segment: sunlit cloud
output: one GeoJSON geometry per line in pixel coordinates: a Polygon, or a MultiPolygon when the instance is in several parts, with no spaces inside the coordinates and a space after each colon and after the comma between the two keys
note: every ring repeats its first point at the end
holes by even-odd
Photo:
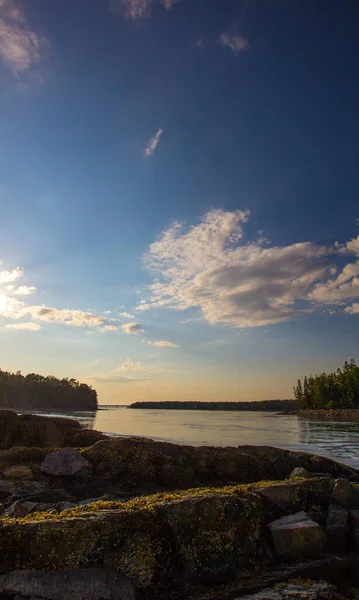
{"type": "Polygon", "coordinates": [[[29,27],[25,13],[22,9],[22,4],[13,0],[0,0],[0,57],[5,64],[10,68],[16,77],[22,72],[27,71],[32,65],[40,60],[42,51],[49,44],[29,27]]]}
{"type": "Polygon", "coordinates": [[[165,340],[161,340],[159,341],[148,341],[147,343],[150,345],[161,348],[175,348],[179,347],[179,345],[165,340]]]}
{"type": "Polygon", "coordinates": [[[22,277],[23,275],[23,269],[16,267],[16,268],[10,271],[8,270],[4,270],[0,271],[0,284],[2,284],[12,282],[22,277]]]}
{"type": "Polygon", "coordinates": [[[15,285],[11,284],[11,285],[6,286],[6,290],[10,292],[13,295],[23,296],[30,295],[36,292],[37,288],[33,286],[28,286],[24,285],[17,287],[15,285]]]}
{"type": "Polygon", "coordinates": [[[231,35],[226,32],[222,32],[219,38],[219,43],[223,46],[229,48],[234,54],[238,54],[244,51],[248,50],[249,46],[248,40],[244,36],[238,35],[231,35]]]}
{"type": "Polygon", "coordinates": [[[155,151],[158,144],[163,133],[163,129],[159,129],[154,137],[151,138],[148,143],[144,150],[144,155],[147,157],[151,157],[155,151]]]}
{"type": "Polygon", "coordinates": [[[41,329],[41,327],[38,323],[30,322],[25,322],[21,323],[9,324],[5,326],[5,329],[13,330],[18,331],[37,331],[41,329]]]}
{"type": "Polygon", "coordinates": [[[137,323],[127,323],[122,325],[122,329],[123,329],[125,333],[129,334],[138,335],[138,334],[143,332],[144,331],[141,325],[137,323]]]}
{"type": "Polygon", "coordinates": [[[105,332],[108,331],[117,331],[117,326],[113,325],[104,325],[106,326],[102,327],[101,331],[105,332]]]}
{"type": "Polygon", "coordinates": [[[198,225],[188,226],[176,223],[162,234],[150,247],[144,258],[145,264],[155,278],[155,283],[149,287],[149,297],[141,300],[137,308],[143,310],[160,307],[182,311],[190,308],[200,309],[205,320],[212,324],[220,323],[237,327],[253,327],[282,322],[316,310],[319,303],[334,303],[359,297],[359,262],[348,263],[337,277],[331,278],[335,270],[333,261],[338,253],[358,253],[358,237],[343,246],[335,244],[331,247],[318,246],[308,241],[296,243],[288,246],[269,246],[267,241],[261,236],[255,241],[243,241],[243,229],[250,216],[249,211],[232,211],[213,210],[206,214],[198,225]]]}
{"type": "Polygon", "coordinates": [[[120,316],[127,319],[133,319],[134,317],[134,316],[127,312],[123,312],[119,313],[120,316]]]}

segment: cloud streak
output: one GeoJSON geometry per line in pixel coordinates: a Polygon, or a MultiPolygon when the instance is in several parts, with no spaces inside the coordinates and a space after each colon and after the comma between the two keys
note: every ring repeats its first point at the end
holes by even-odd
{"type": "Polygon", "coordinates": [[[148,341],[147,343],[152,346],[154,346],[160,348],[176,348],[180,346],[176,344],[169,341],[164,340],[160,340],[158,341],[148,341]]]}
{"type": "Polygon", "coordinates": [[[151,138],[148,143],[144,150],[144,156],[148,158],[152,156],[156,149],[163,133],[163,129],[158,129],[158,130],[154,137],[151,138]]]}
{"type": "Polygon", "coordinates": [[[9,324],[5,326],[5,329],[13,330],[17,331],[21,330],[22,331],[37,331],[41,329],[41,327],[39,324],[31,322],[22,322],[24,323],[13,324],[9,324]]]}

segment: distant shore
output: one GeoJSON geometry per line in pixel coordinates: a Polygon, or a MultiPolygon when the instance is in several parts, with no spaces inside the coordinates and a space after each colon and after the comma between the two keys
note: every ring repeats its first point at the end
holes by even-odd
{"type": "Polygon", "coordinates": [[[295,411],[291,414],[297,415],[298,417],[310,419],[322,420],[343,421],[359,422],[359,410],[298,410],[300,411],[295,411]]]}
{"type": "Polygon", "coordinates": [[[200,402],[188,401],[142,402],[136,402],[127,407],[131,409],[145,409],[168,410],[193,410],[216,411],[271,411],[275,412],[282,411],[295,411],[298,406],[295,400],[278,400],[251,401],[247,402],[200,402]]]}

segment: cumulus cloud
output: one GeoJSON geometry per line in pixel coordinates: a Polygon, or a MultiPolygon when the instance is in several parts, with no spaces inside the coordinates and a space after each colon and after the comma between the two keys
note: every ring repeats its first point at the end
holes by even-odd
{"type": "Polygon", "coordinates": [[[137,323],[127,323],[122,325],[122,329],[126,332],[125,333],[136,335],[143,332],[144,331],[141,325],[137,323]]]}
{"type": "Polygon", "coordinates": [[[166,347],[171,348],[176,348],[180,346],[176,344],[169,341],[163,340],[159,340],[161,341],[149,341],[147,342],[148,344],[153,346],[162,348],[166,347]]]}
{"type": "Polygon", "coordinates": [[[243,228],[249,218],[248,211],[227,212],[220,210],[214,210],[207,213],[199,224],[189,227],[176,223],[162,234],[150,247],[144,258],[145,264],[157,280],[149,289],[150,297],[138,306],[142,311],[150,307],[164,307],[179,310],[200,308],[205,319],[212,324],[221,323],[238,327],[251,327],[283,322],[312,308],[308,296],[315,283],[328,276],[329,266],[326,256],[335,250],[317,246],[310,242],[303,242],[281,247],[270,247],[260,239],[254,242],[243,243],[243,228]]]}
{"type": "MultiPolygon", "coordinates": [[[[332,278],[325,282],[317,284],[311,294],[312,299],[322,303],[333,304],[338,303],[342,303],[348,300],[359,297],[359,235],[358,237],[351,240],[342,246],[337,244],[339,254],[343,255],[350,254],[354,254],[358,259],[355,263],[350,263],[346,264],[336,277],[332,278]]],[[[333,272],[336,273],[336,268],[333,272]]]]}
{"type": "Polygon", "coordinates": [[[10,271],[8,270],[4,270],[0,271],[0,284],[2,284],[12,282],[22,277],[23,275],[23,269],[16,267],[16,268],[10,271]]]}
{"type": "Polygon", "coordinates": [[[248,40],[243,36],[239,35],[231,35],[226,32],[222,32],[219,38],[219,43],[223,46],[228,48],[235,54],[248,50],[249,46],[248,40]]]}
{"type": "Polygon", "coordinates": [[[39,324],[31,322],[22,322],[24,323],[10,324],[6,325],[5,327],[6,329],[15,330],[33,331],[37,331],[41,329],[41,327],[39,324]]]}
{"type": "Polygon", "coordinates": [[[26,71],[36,62],[40,59],[42,50],[48,43],[30,28],[24,12],[21,8],[21,5],[13,0],[0,0],[0,56],[3,61],[12,71],[17,76],[22,72],[26,71]]]}
{"type": "Polygon", "coordinates": [[[155,136],[150,139],[147,145],[144,150],[144,153],[145,157],[151,157],[156,149],[157,146],[160,140],[161,135],[163,134],[163,130],[159,128],[155,136]]]}

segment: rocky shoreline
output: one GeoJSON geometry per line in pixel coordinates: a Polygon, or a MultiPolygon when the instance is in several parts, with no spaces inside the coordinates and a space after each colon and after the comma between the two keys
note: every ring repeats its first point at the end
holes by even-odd
{"type": "Polygon", "coordinates": [[[189,447],[138,438],[112,438],[91,430],[83,430],[74,420],[29,416],[3,411],[0,415],[0,544],[0,597],[9,600],[100,600],[171,599],[190,598],[197,600],[248,598],[268,599],[295,598],[309,599],[354,597],[359,563],[359,472],[323,457],[268,447],[241,446],[237,448],[189,447]],[[323,577],[330,582],[319,582],[323,577]]]}
{"type": "Polygon", "coordinates": [[[301,410],[294,412],[300,417],[310,419],[336,421],[359,422],[359,410],[336,410],[301,410]]]}

